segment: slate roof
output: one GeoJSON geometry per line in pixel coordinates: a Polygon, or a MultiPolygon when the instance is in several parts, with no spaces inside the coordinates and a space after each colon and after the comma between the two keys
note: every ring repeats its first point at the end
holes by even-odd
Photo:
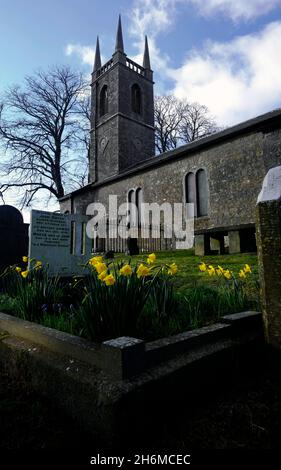
{"type": "Polygon", "coordinates": [[[154,156],[136,165],[130,167],[124,171],[118,174],[108,178],[100,182],[90,183],[83,187],[76,190],[71,193],[66,195],[59,200],[61,201],[67,199],[72,195],[77,195],[89,190],[107,185],[119,180],[129,177],[148,169],[164,165],[177,159],[188,158],[188,156],[196,152],[210,148],[213,146],[240,136],[254,132],[268,132],[281,127],[281,108],[277,109],[223,130],[198,140],[179,147],[177,149],[154,156]]]}

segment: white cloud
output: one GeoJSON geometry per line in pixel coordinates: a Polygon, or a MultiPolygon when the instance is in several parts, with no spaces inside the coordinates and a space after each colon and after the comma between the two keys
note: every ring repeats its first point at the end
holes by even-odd
{"type": "MultiPolygon", "coordinates": [[[[191,3],[196,4],[201,14],[207,15],[220,11],[230,16],[233,20],[253,18],[266,12],[281,4],[281,0],[203,0],[137,0],[131,14],[132,21],[130,31],[135,40],[134,45],[139,53],[132,59],[141,64],[144,45],[144,35],[148,33],[152,67],[158,73],[157,80],[157,93],[163,94],[169,92],[175,93],[177,97],[185,98],[189,101],[197,101],[208,106],[211,112],[217,118],[219,125],[230,125],[281,106],[281,56],[279,52],[279,48],[281,33],[281,22],[277,21],[268,25],[261,31],[250,35],[240,36],[228,42],[207,41],[203,49],[190,51],[182,65],[176,69],[171,67],[168,55],[162,52],[157,43],[160,33],[169,29],[175,20],[179,3],[191,3]],[[170,90],[167,90],[167,81],[169,81],[170,90]]],[[[77,44],[69,44],[66,49],[67,55],[77,54],[85,64],[94,65],[94,48],[77,44]]]]}
{"type": "Polygon", "coordinates": [[[95,57],[95,50],[93,47],[89,46],[83,46],[79,44],[68,44],[65,49],[66,56],[70,56],[74,54],[78,55],[78,56],[82,61],[82,63],[92,66],[93,66],[95,57]]]}
{"type": "Polygon", "coordinates": [[[172,23],[171,11],[176,5],[178,3],[184,0],[137,0],[134,5],[131,18],[132,22],[131,32],[136,36],[143,36],[144,34],[148,34],[151,36],[155,36],[161,31],[168,27],[172,23]]]}
{"type": "Polygon", "coordinates": [[[176,12],[175,7],[179,0],[137,0],[135,3],[130,15],[131,21],[129,32],[135,39],[133,46],[138,51],[136,55],[131,58],[136,62],[142,64],[144,48],[144,36],[148,34],[150,56],[151,60],[152,68],[159,73],[157,80],[157,87],[158,93],[163,94],[165,93],[165,86],[164,81],[161,80],[161,75],[165,80],[165,75],[169,61],[169,56],[161,51],[156,42],[158,34],[162,31],[168,29],[172,23],[172,12],[176,12]]]}
{"type": "Polygon", "coordinates": [[[230,42],[225,43],[209,42],[203,51],[194,50],[181,67],[175,70],[168,70],[168,75],[175,80],[175,88],[171,91],[181,98],[186,98],[190,101],[198,101],[208,106],[210,110],[217,118],[220,125],[227,125],[235,123],[277,107],[281,107],[281,59],[279,48],[281,33],[281,22],[275,22],[268,25],[261,33],[239,37],[230,42]]]}
{"type": "Polygon", "coordinates": [[[180,4],[193,4],[198,7],[199,14],[208,15],[218,12],[223,12],[235,21],[240,19],[249,20],[266,13],[281,4],[281,0],[141,0],[137,0],[133,9],[131,33],[135,36],[137,49],[141,52],[143,45],[143,35],[148,33],[151,46],[151,58],[152,68],[158,72],[161,80],[159,93],[165,93],[164,87],[165,79],[175,83],[169,91],[181,98],[185,98],[189,101],[197,101],[208,106],[212,113],[217,119],[220,125],[230,125],[281,106],[281,57],[280,52],[281,22],[275,22],[268,25],[260,32],[250,35],[240,36],[229,42],[222,43],[210,41],[206,42],[205,48],[191,51],[182,65],[177,70],[170,67],[169,57],[161,52],[157,45],[157,39],[160,32],[165,31],[175,22],[177,11],[176,7],[180,4]]]}
{"type": "Polygon", "coordinates": [[[214,14],[220,12],[231,18],[232,20],[237,21],[242,19],[245,20],[249,20],[263,15],[269,12],[275,8],[281,5],[281,0],[184,0],[184,1],[193,3],[198,9],[201,14],[206,16],[214,14]]]}
{"type": "MultiPolygon", "coordinates": [[[[262,15],[281,5],[281,0],[181,0],[135,0],[134,6],[130,14],[131,24],[129,32],[135,39],[134,46],[138,52],[132,59],[139,63],[142,63],[143,45],[143,40],[146,33],[149,37],[149,43],[152,67],[156,71],[161,73],[162,77],[169,65],[169,56],[161,51],[157,44],[157,38],[161,32],[167,32],[172,26],[176,20],[177,12],[177,7],[184,4],[189,5],[193,4],[196,7],[199,14],[206,16],[221,12],[235,21],[242,20],[249,20],[262,15]]],[[[161,81],[159,89],[163,90],[164,85],[161,81]]]]}
{"type": "Polygon", "coordinates": [[[198,13],[204,16],[208,16],[221,13],[230,18],[235,22],[240,20],[247,21],[265,15],[276,8],[281,6],[281,0],[136,0],[132,12],[132,17],[133,29],[136,34],[142,34],[147,31],[151,34],[155,35],[169,27],[174,21],[175,17],[176,7],[181,4],[192,5],[196,8],[198,13]]]}

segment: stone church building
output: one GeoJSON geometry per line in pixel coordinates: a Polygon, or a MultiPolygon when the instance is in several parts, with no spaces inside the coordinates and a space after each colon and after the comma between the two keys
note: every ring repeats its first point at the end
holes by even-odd
{"type": "Polygon", "coordinates": [[[99,202],[107,205],[109,194],[117,195],[119,204],[128,201],[155,203],[195,203],[195,248],[198,255],[208,254],[214,251],[235,253],[255,250],[255,208],[257,198],[262,186],[263,179],[270,168],[281,165],[281,108],[160,155],[155,156],[153,76],[150,63],[148,44],[146,39],[142,66],[129,59],[124,51],[121,21],[119,17],[115,51],[111,59],[105,64],[101,64],[99,41],[97,41],[94,69],[92,75],[92,110],[89,184],[67,195],[60,200],[61,212],[85,214],[88,205],[93,202],[99,202]]]}

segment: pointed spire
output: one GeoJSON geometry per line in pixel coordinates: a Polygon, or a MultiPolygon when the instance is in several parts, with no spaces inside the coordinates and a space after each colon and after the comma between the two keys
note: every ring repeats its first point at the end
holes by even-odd
{"type": "Polygon", "coordinates": [[[99,69],[101,68],[101,57],[100,52],[99,37],[97,36],[96,48],[95,57],[94,67],[93,71],[95,72],[99,69]]]}
{"type": "Polygon", "coordinates": [[[143,61],[143,68],[147,69],[151,69],[150,63],[150,59],[148,43],[147,36],[145,36],[145,47],[143,61]]]}
{"type": "Polygon", "coordinates": [[[116,41],[115,52],[120,52],[124,53],[123,35],[122,32],[121,15],[119,15],[118,27],[117,32],[116,41]]]}

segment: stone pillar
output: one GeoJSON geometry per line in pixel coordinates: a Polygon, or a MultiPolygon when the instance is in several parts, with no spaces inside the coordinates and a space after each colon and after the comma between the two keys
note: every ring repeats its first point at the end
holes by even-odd
{"type": "Polygon", "coordinates": [[[198,256],[204,256],[205,254],[205,236],[203,235],[195,235],[195,255],[198,256]]]}
{"type": "Polygon", "coordinates": [[[195,255],[198,256],[203,256],[208,255],[211,253],[210,242],[210,235],[207,233],[203,234],[194,236],[195,244],[195,255]]]}
{"type": "Polygon", "coordinates": [[[257,234],[257,243],[259,263],[262,301],[262,308],[265,334],[267,342],[276,347],[281,348],[281,166],[270,169],[263,182],[263,187],[258,199],[256,216],[257,234]]]}
{"type": "Polygon", "coordinates": [[[239,231],[231,231],[228,233],[229,241],[229,254],[233,254],[240,253],[241,251],[240,239],[240,235],[239,231]]]}
{"type": "Polygon", "coordinates": [[[145,342],[136,338],[126,337],[120,337],[115,339],[109,340],[102,343],[102,347],[103,361],[102,368],[113,377],[118,380],[123,380],[139,374],[144,371],[145,363],[145,342]]]}
{"type": "Polygon", "coordinates": [[[215,251],[219,253],[220,255],[221,253],[221,245],[220,240],[212,237],[210,239],[210,247],[211,251],[215,251]]]}

